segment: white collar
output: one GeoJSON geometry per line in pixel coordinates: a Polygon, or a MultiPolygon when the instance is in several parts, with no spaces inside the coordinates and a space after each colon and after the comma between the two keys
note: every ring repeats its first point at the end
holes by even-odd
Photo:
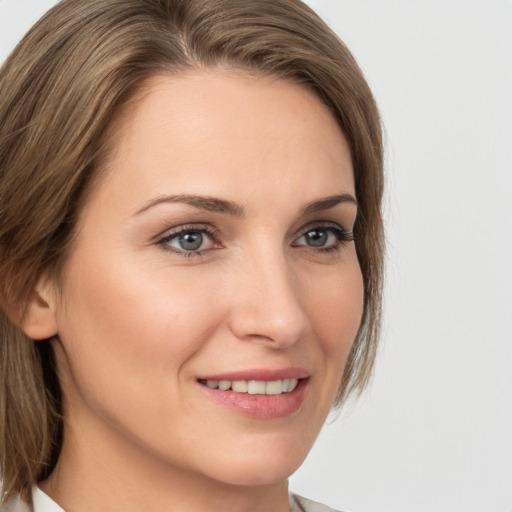
{"type": "Polygon", "coordinates": [[[32,489],[33,512],[66,512],[36,485],[32,489]]]}

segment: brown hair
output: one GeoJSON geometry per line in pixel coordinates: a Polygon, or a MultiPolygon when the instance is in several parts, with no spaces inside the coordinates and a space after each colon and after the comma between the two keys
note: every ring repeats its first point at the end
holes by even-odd
{"type": "Polygon", "coordinates": [[[352,391],[360,392],[368,382],[375,356],[379,331],[383,259],[383,231],[381,213],[383,155],[380,120],[372,94],[357,64],[344,44],[313,12],[299,0],[64,0],[48,12],[27,34],[0,70],[0,308],[1,349],[0,402],[0,463],[4,498],[27,489],[50,474],[58,458],[62,437],[62,408],[60,390],[50,342],[29,340],[18,326],[26,303],[41,275],[58,275],[72,237],[84,191],[94,176],[112,118],[138,86],[156,74],[176,74],[191,68],[226,66],[294,81],[314,91],[329,108],[345,134],[351,150],[359,210],[355,228],[356,246],[364,282],[365,299],[362,323],[348,360],[336,401],[339,405],[352,391]]]}

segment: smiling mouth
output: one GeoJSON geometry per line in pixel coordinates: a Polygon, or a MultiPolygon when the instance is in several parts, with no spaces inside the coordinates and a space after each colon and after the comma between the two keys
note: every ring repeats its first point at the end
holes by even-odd
{"type": "Polygon", "coordinates": [[[219,375],[204,376],[197,379],[197,383],[209,399],[221,406],[225,406],[239,414],[260,420],[267,420],[285,417],[297,412],[305,401],[309,389],[310,371],[300,368],[287,368],[276,370],[255,370],[235,372],[219,375]]]}
{"type": "Polygon", "coordinates": [[[291,378],[285,379],[269,381],[257,380],[236,380],[232,381],[226,380],[210,380],[200,379],[199,383],[213,390],[230,391],[241,394],[260,395],[279,395],[289,393],[295,390],[302,379],[291,378]]]}

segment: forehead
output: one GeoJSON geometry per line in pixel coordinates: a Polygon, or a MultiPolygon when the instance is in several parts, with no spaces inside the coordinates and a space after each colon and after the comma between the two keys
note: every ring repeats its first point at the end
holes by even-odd
{"type": "Polygon", "coordinates": [[[232,70],[192,71],[184,75],[154,77],[144,85],[123,109],[111,127],[110,151],[105,163],[107,175],[115,175],[152,194],[162,193],[166,187],[172,187],[174,193],[189,192],[228,195],[235,180],[246,179],[263,184],[271,175],[275,186],[309,186],[312,194],[322,195],[326,191],[313,189],[328,186],[349,191],[353,189],[353,177],[350,153],[346,140],[330,111],[313,92],[292,82],[269,77],[254,76],[244,72],[232,70]],[[148,187],[148,178],[154,185],[148,187]]]}

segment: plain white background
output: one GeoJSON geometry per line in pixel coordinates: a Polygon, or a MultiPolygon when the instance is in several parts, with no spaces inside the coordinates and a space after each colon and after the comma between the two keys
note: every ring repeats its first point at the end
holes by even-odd
{"type": "MultiPolygon", "coordinates": [[[[378,99],[387,135],[387,181],[386,214],[389,243],[388,256],[385,328],[375,378],[367,393],[324,430],[308,459],[291,481],[293,490],[342,510],[366,512],[512,512],[512,130],[512,2],[508,0],[308,0],[329,23],[354,52],[378,99]]],[[[0,0],[0,62],[33,22],[55,2],[51,0],[0,0]]]]}

